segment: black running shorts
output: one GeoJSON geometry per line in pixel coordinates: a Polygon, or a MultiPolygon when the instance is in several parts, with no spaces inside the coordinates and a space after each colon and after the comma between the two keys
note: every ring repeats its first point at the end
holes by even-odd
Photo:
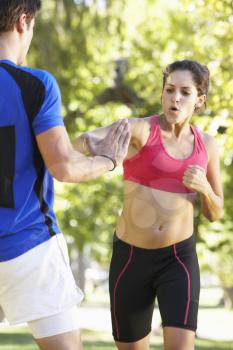
{"type": "Polygon", "coordinates": [[[178,243],[164,248],[154,249],[149,249],[139,248],[129,244],[119,239],[114,234],[113,245],[113,251],[110,268],[109,286],[110,292],[112,325],[114,340],[122,342],[135,342],[147,336],[150,332],[155,300],[156,296],[162,320],[163,327],[169,326],[187,329],[195,331],[197,327],[197,317],[199,300],[200,284],[200,277],[194,235],[187,239],[178,243]]]}

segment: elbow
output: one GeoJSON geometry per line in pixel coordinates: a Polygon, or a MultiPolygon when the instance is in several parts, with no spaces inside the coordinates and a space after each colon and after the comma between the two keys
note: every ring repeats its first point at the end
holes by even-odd
{"type": "Polygon", "coordinates": [[[204,216],[209,220],[207,221],[214,222],[220,220],[223,216],[222,210],[219,211],[214,213],[204,213],[204,216]]]}
{"type": "Polygon", "coordinates": [[[208,220],[208,221],[212,223],[213,222],[217,221],[220,219],[216,216],[212,216],[208,215],[210,216],[205,216],[208,220]]]}
{"type": "Polygon", "coordinates": [[[61,171],[57,172],[51,175],[57,180],[57,181],[67,183],[72,181],[69,181],[70,178],[67,172],[65,171],[61,171]]]}
{"type": "Polygon", "coordinates": [[[69,182],[69,176],[67,170],[66,171],[65,167],[59,167],[59,169],[49,169],[49,171],[53,178],[55,178],[57,181],[62,182],[69,182]]]}

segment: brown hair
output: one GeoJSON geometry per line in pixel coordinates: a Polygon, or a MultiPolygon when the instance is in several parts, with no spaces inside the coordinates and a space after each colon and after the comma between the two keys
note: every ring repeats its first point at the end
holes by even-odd
{"type": "Polygon", "coordinates": [[[14,27],[21,15],[25,13],[27,16],[27,23],[30,23],[31,19],[35,16],[36,12],[41,8],[41,0],[0,0],[0,33],[7,32],[13,30],[14,27]]]}
{"type": "Polygon", "coordinates": [[[204,94],[207,96],[209,88],[209,70],[206,66],[202,65],[196,61],[192,60],[182,60],[180,61],[178,60],[167,66],[164,72],[163,73],[163,89],[164,87],[167,79],[169,75],[173,72],[177,70],[189,70],[192,74],[198,93],[198,97],[204,94]]]}

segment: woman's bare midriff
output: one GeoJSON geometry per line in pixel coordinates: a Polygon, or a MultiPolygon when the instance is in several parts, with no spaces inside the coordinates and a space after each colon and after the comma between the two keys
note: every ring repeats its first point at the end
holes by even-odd
{"type": "Polygon", "coordinates": [[[118,221],[116,229],[116,234],[118,238],[130,244],[140,247],[150,249],[165,247],[181,241],[190,237],[193,232],[193,222],[194,210],[193,206],[195,198],[195,194],[173,193],[155,189],[129,181],[124,181],[124,204],[122,214],[118,221]]]}

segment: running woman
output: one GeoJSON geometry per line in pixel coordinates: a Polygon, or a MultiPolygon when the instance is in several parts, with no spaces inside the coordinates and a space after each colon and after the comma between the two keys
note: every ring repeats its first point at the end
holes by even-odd
{"type": "MultiPolygon", "coordinates": [[[[200,276],[195,244],[194,221],[194,203],[196,195],[200,195],[201,211],[208,220],[213,221],[220,219],[223,206],[223,193],[220,174],[220,165],[217,144],[213,137],[203,132],[190,123],[192,115],[205,104],[209,86],[209,69],[196,61],[182,60],[168,65],[163,76],[162,103],[163,113],[145,118],[134,118],[130,119],[131,138],[127,156],[123,164],[124,172],[124,203],[122,213],[119,218],[114,236],[109,282],[113,336],[119,350],[149,350],[149,338],[155,299],[157,299],[162,321],[165,350],[194,350],[195,333],[197,326],[197,320],[200,286],[200,276]]],[[[89,151],[94,155],[94,148],[112,126],[108,126],[80,136],[76,142],[76,146],[81,152],[84,139],[89,147],[89,151]]]]}
{"type": "Polygon", "coordinates": [[[53,177],[60,181],[73,182],[87,181],[93,179],[114,168],[122,162],[127,152],[130,135],[127,121],[118,122],[94,151],[97,156],[87,157],[75,150],[71,144],[61,116],[61,99],[58,86],[53,76],[47,72],[21,66],[27,54],[32,38],[36,12],[40,9],[41,0],[0,0],[0,7],[0,304],[9,323],[14,324],[27,322],[37,343],[42,350],[82,350],[78,320],[78,306],[84,295],[76,285],[70,267],[66,243],[60,231],[53,208],[54,193],[53,188],[53,177]]]}

